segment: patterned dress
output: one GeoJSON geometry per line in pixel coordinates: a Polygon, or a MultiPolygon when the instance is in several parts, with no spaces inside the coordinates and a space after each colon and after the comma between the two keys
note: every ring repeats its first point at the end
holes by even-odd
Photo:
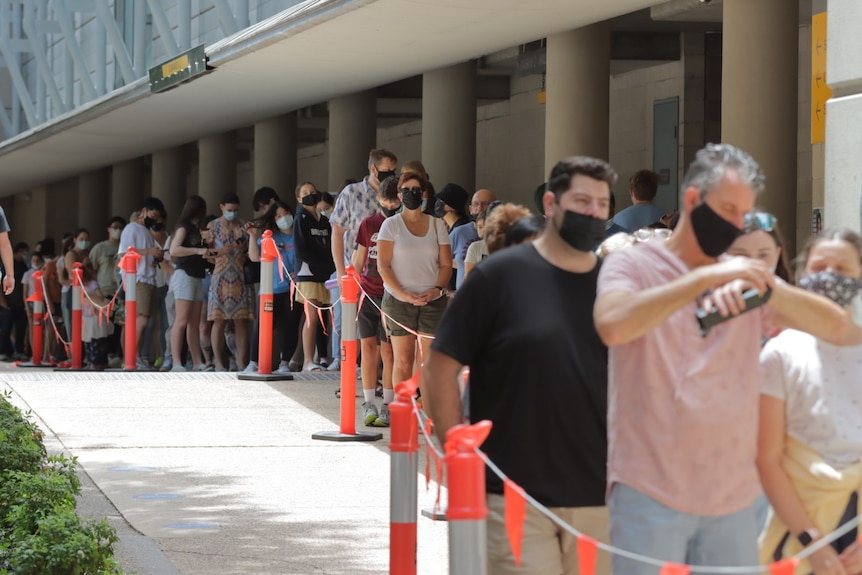
{"type": "MultiPolygon", "coordinates": [[[[247,250],[240,250],[217,257],[210,285],[207,309],[207,321],[222,320],[254,320],[254,297],[253,286],[244,285],[243,265],[247,257],[247,250]]],[[[236,245],[238,240],[243,240],[246,247],[248,238],[240,225],[228,226],[221,217],[213,221],[212,230],[214,247],[218,249],[230,245],[236,245]]]]}

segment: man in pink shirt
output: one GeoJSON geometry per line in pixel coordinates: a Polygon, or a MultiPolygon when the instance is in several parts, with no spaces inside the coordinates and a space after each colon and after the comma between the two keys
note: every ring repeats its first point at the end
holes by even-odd
{"type": "MultiPolygon", "coordinates": [[[[778,281],[760,261],[746,258],[719,258],[741,231],[744,215],[754,207],[757,193],[764,189],[764,177],[756,161],[733,145],[709,145],[698,153],[682,184],[680,221],[669,241],[651,241],[611,254],[600,271],[594,317],[599,335],[609,347],[608,486],[612,545],[661,560],[696,565],[756,565],[758,528],[753,504],[761,490],[755,465],[759,373],[758,362],[763,315],[769,312],[772,323],[807,331],[836,344],[862,342],[862,332],[833,302],[778,281]],[[743,310],[742,292],[753,286],[768,296],[769,311],[760,309],[714,327],[705,337],[700,334],[694,312],[708,300],[726,316],[743,310]]],[[[614,575],[658,574],[658,567],[614,556],[614,575]]]]}

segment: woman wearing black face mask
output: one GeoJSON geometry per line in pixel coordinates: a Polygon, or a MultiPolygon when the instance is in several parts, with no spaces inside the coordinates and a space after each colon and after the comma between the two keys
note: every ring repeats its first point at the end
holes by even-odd
{"type": "Polygon", "coordinates": [[[304,182],[297,187],[296,196],[299,202],[294,223],[294,241],[296,258],[299,269],[297,273],[296,302],[303,304],[307,301],[310,305],[306,307],[306,321],[303,325],[302,334],[303,352],[304,356],[303,371],[320,371],[323,367],[314,361],[314,351],[317,346],[319,359],[326,356],[326,340],[315,342],[319,317],[316,308],[330,304],[330,293],[325,284],[335,268],[331,250],[331,226],[327,218],[318,212],[316,207],[322,196],[311,182],[304,182]]]}
{"type": "MultiPolygon", "coordinates": [[[[758,467],[763,488],[775,511],[761,542],[761,559],[770,562],[793,555],[811,543],[856,516],[862,464],[862,386],[859,382],[859,367],[862,363],[862,346],[839,347],[800,331],[788,329],[769,341],[761,354],[761,382],[758,467]]],[[[862,282],[862,237],[852,231],[837,228],[809,241],[800,259],[803,271],[799,286],[829,298],[845,309],[849,322],[857,310],[862,282]]],[[[859,573],[862,569],[862,553],[854,531],[817,551],[798,565],[797,573],[859,573]]]]}
{"type": "MultiPolygon", "coordinates": [[[[384,221],[378,234],[378,270],[384,282],[383,307],[391,337],[394,357],[393,381],[403,381],[412,375],[415,356],[416,336],[430,336],[434,334],[447,302],[445,286],[449,283],[452,272],[452,259],[449,236],[444,223],[439,219],[431,217],[421,211],[422,201],[426,194],[427,182],[420,176],[406,172],[400,177],[398,188],[403,211],[384,221]]],[[[424,358],[428,356],[431,341],[430,337],[419,337],[424,358]]]]}

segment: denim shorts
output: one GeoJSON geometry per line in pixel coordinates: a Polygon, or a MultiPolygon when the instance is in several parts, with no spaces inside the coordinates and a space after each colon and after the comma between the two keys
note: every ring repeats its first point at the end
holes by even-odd
{"type": "Polygon", "coordinates": [[[171,289],[174,295],[175,300],[180,300],[200,302],[205,301],[205,295],[202,278],[197,278],[189,276],[186,272],[177,268],[171,278],[171,289]]]}

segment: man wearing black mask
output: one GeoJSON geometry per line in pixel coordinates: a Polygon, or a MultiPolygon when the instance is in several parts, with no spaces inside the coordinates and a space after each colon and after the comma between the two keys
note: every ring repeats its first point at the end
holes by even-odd
{"type": "MultiPolygon", "coordinates": [[[[425,370],[423,397],[442,442],[448,430],[464,420],[457,376],[463,366],[470,366],[469,400],[471,421],[492,420],[493,428],[481,448],[508,477],[565,521],[596,539],[607,541],[607,510],[604,505],[606,482],[607,349],[599,338],[591,319],[601,261],[591,249],[605,236],[605,223],[609,215],[610,189],[618,176],[604,160],[573,156],[558,162],[551,172],[547,190],[541,199],[548,226],[536,241],[504,249],[473,270],[454,297],[439,326],[425,370]]],[[[521,573],[569,573],[577,571],[576,540],[529,505],[523,535],[521,573]]],[[[503,483],[494,473],[486,472],[488,557],[490,572],[510,573],[515,564],[505,530],[503,483]]],[[[598,573],[610,572],[607,554],[599,554],[598,573]]]]}
{"type": "MultiPolygon", "coordinates": [[[[765,178],[756,161],[746,153],[728,144],[710,144],[698,152],[681,185],[680,221],[668,241],[654,240],[612,253],[601,268],[594,314],[596,329],[609,348],[608,493],[612,545],[672,563],[714,566],[742,566],[758,564],[756,502],[761,490],[756,467],[758,406],[760,387],[759,360],[765,315],[763,307],[733,318],[701,335],[695,315],[698,307],[717,307],[723,317],[744,311],[743,292],[753,286],[768,300],[770,324],[806,331],[835,345],[859,344],[860,331],[836,303],[779,281],[761,260],[721,256],[741,232],[746,214],[754,208],[756,197],[765,188],[765,178]]],[[[644,575],[656,572],[656,567],[615,555],[612,566],[614,575],[644,575]]]]}
{"type": "MultiPolygon", "coordinates": [[[[137,317],[134,324],[137,335],[137,369],[146,369],[150,367],[141,357],[140,352],[144,343],[143,333],[151,318],[158,310],[158,302],[156,296],[156,266],[163,259],[164,251],[156,245],[154,234],[164,230],[164,219],[165,209],[163,203],[158,198],[148,197],[144,201],[138,220],[132,220],[122,231],[118,253],[118,257],[122,258],[131,246],[141,256],[137,267],[136,286],[137,317]]],[[[130,329],[132,318],[126,318],[126,329],[130,329]]]]}

